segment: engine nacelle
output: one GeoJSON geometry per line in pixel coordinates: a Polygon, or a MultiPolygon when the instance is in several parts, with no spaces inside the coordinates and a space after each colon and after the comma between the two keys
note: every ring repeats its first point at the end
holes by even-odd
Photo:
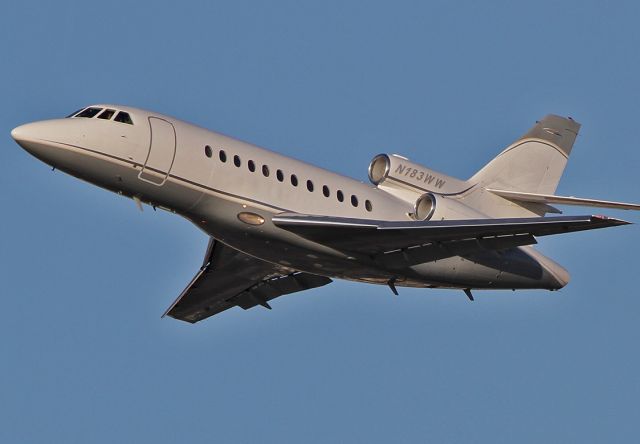
{"type": "Polygon", "coordinates": [[[369,168],[369,180],[382,190],[391,194],[414,205],[414,209],[411,215],[414,219],[422,221],[429,220],[474,219],[487,218],[483,214],[462,202],[461,195],[471,188],[467,182],[436,172],[397,155],[380,154],[371,161],[369,168]]]}
{"type": "Polygon", "coordinates": [[[481,219],[486,218],[484,214],[463,203],[463,194],[472,187],[465,181],[439,173],[395,154],[378,154],[371,162],[369,166],[369,180],[379,188],[403,200],[413,204],[413,212],[411,216],[417,220],[481,219]]]}
{"type": "Polygon", "coordinates": [[[416,220],[422,221],[431,220],[437,221],[442,220],[471,219],[483,219],[487,216],[467,205],[466,205],[456,198],[444,196],[432,193],[424,193],[417,198],[415,202],[412,217],[416,220]]]}
{"type": "Polygon", "coordinates": [[[410,189],[418,193],[431,192],[442,194],[452,194],[464,192],[468,187],[467,182],[448,176],[425,167],[419,164],[412,162],[405,158],[394,154],[390,155],[384,154],[380,154],[373,158],[369,167],[369,178],[372,183],[376,185],[393,186],[410,189]]]}

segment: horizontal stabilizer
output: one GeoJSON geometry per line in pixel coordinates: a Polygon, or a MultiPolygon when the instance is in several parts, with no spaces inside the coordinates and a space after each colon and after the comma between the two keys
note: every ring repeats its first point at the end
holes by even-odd
{"type": "Polygon", "coordinates": [[[581,206],[608,208],[626,210],[640,210],[640,204],[626,203],[592,199],[581,198],[570,196],[561,196],[514,191],[493,189],[487,189],[487,191],[510,200],[515,201],[550,204],[557,204],[581,206]]]}

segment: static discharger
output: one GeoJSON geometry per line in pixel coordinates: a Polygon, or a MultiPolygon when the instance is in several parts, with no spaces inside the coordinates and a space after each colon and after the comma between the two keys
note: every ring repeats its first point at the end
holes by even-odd
{"type": "Polygon", "coordinates": [[[139,197],[137,196],[133,196],[133,199],[135,203],[137,208],[142,212],[143,212],[143,206],[141,201],[139,197]]]}

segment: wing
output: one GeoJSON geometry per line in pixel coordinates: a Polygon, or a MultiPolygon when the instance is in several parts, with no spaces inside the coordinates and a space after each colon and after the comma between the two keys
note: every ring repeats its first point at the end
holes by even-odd
{"type": "Polygon", "coordinates": [[[330,278],[299,272],[260,260],[225,245],[211,238],[202,267],[185,289],[164,314],[183,321],[194,323],[237,305],[245,309],[260,305],[271,309],[267,301],[283,295],[322,286],[332,282],[330,278]]]}
{"type": "MultiPolygon", "coordinates": [[[[541,236],[608,227],[628,224],[628,222],[602,216],[573,216],[464,220],[428,221],[387,221],[289,214],[281,214],[273,217],[273,223],[279,227],[297,234],[302,237],[344,251],[350,251],[375,256],[399,251],[405,255],[419,248],[440,249],[442,245],[468,245],[476,249],[485,245],[491,249],[501,249],[535,243],[534,236],[541,236]]],[[[407,262],[414,262],[423,259],[418,258],[407,262]]]]}

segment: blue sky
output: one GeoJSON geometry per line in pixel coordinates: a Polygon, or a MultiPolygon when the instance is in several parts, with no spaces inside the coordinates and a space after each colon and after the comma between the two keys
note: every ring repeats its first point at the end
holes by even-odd
{"type": "MultiPolygon", "coordinates": [[[[636,130],[640,113],[639,7],[636,2],[352,2],[22,2],[6,4],[0,17],[0,90],[4,106],[0,107],[2,241],[0,270],[3,319],[0,325],[0,442],[490,442],[632,442],[638,439],[640,376],[637,276],[640,230],[634,226],[542,239],[538,247],[569,269],[573,280],[562,292],[478,292],[472,305],[461,292],[404,290],[395,298],[387,288],[341,282],[273,301],[273,311],[234,309],[194,326],[159,317],[197,270],[206,246],[206,236],[186,221],[163,212],[137,211],[133,202],[58,173],[26,154],[9,138],[10,129],[25,122],[63,116],[84,105],[97,102],[121,103],[156,110],[364,180],[369,160],[379,152],[395,152],[456,177],[467,178],[546,113],[569,115],[584,124],[558,191],[570,195],[640,202],[636,178],[640,160],[636,130]]],[[[638,214],[605,210],[594,211],[639,222],[638,214]]],[[[568,208],[567,214],[589,213],[589,209],[568,208]]]]}

